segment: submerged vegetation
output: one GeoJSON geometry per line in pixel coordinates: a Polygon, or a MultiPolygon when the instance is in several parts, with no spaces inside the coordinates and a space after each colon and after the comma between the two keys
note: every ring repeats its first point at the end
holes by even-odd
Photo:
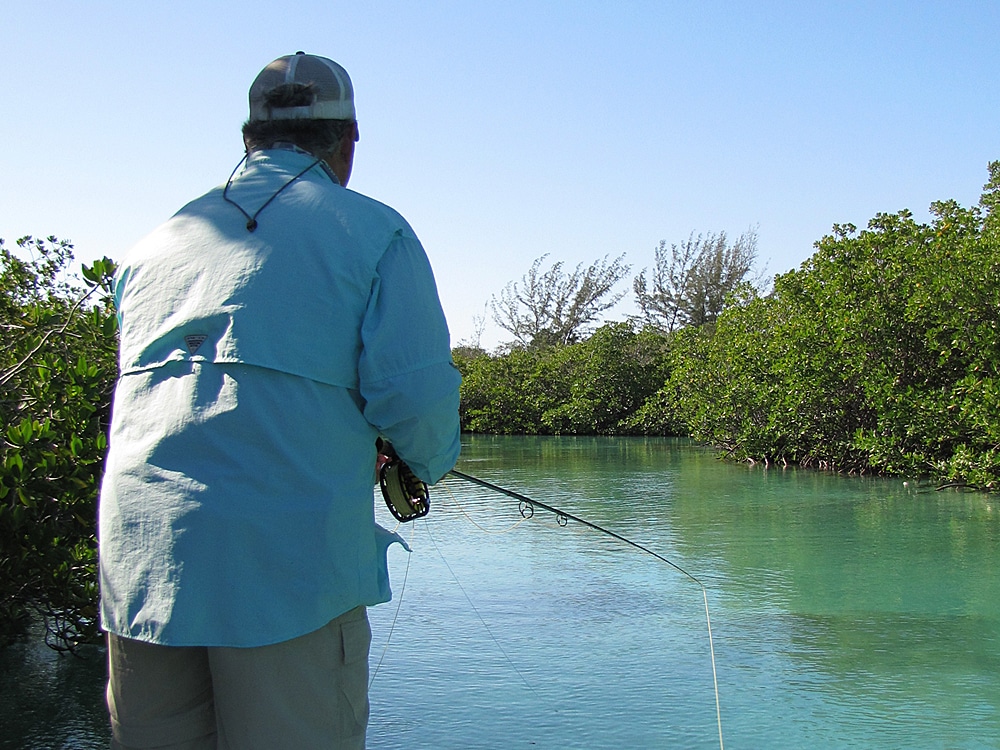
{"type": "MultiPolygon", "coordinates": [[[[752,280],[758,247],[752,230],[730,243],[724,234],[694,235],[680,245],[659,244],[651,272],[641,271],[632,283],[641,316],[593,328],[629,271],[622,256],[565,272],[560,262],[544,271],[539,258],[519,283],[510,283],[493,303],[494,317],[515,340],[494,353],[463,344],[452,352],[463,377],[460,420],[465,431],[506,434],[683,435],[718,448],[733,459],[791,464],[842,471],[920,476],[990,490],[1000,488],[1000,162],[994,162],[979,205],[965,209],[951,200],[933,204],[930,223],[918,223],[908,211],[878,215],[864,228],[837,225],[799,269],[777,276],[768,291],[752,280]]],[[[83,283],[67,277],[73,247],[66,241],[25,237],[12,252],[0,242],[0,321],[4,337],[0,375],[0,646],[22,633],[30,614],[42,615],[52,646],[66,649],[97,636],[96,501],[116,370],[116,321],[109,296],[114,263],[105,259],[83,268],[83,283]]]]}

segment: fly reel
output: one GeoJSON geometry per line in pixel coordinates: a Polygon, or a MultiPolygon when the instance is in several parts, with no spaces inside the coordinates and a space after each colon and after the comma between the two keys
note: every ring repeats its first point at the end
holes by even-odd
{"type": "Polygon", "coordinates": [[[418,478],[403,461],[399,459],[388,443],[379,441],[379,453],[387,459],[379,470],[379,483],[382,495],[390,512],[399,522],[408,522],[427,515],[430,508],[428,485],[418,478]]]}

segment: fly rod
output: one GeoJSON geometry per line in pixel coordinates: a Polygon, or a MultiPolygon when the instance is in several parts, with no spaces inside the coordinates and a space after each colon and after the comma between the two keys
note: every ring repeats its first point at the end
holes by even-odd
{"type": "Polygon", "coordinates": [[[559,524],[564,527],[570,519],[596,531],[605,534],[648,554],[672,567],[697,584],[702,590],[706,620],[708,631],[719,738],[720,750],[724,750],[719,692],[718,687],[713,639],[706,587],[699,579],[665,557],[615,532],[560,509],[522,494],[468,474],[453,469],[449,473],[458,478],[512,498],[518,500],[520,504],[519,508],[523,517],[529,518],[533,515],[535,506],[554,514],[559,524]]]}

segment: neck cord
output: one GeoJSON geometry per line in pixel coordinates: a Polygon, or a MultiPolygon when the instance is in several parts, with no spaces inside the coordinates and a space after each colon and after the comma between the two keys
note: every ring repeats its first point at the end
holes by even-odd
{"type": "Polygon", "coordinates": [[[283,185],[262,205],[251,215],[241,206],[232,199],[228,197],[228,191],[232,184],[234,176],[241,166],[247,161],[249,154],[245,154],[244,156],[236,166],[228,179],[222,195],[224,200],[237,208],[247,219],[246,227],[249,232],[254,232],[258,225],[257,217],[278,195],[316,165],[322,162],[322,158],[317,158],[301,171],[283,185]]]}

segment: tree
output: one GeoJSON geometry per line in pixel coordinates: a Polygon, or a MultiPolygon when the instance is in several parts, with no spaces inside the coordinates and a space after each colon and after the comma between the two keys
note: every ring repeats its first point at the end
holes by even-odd
{"type": "Polygon", "coordinates": [[[501,292],[499,299],[495,296],[490,299],[494,320],[499,327],[513,335],[516,343],[528,347],[575,343],[590,332],[601,314],[619,301],[625,293],[613,293],[614,287],[629,273],[630,267],[624,263],[624,253],[609,263],[606,256],[584,269],[581,262],[570,275],[565,273],[562,261],[556,262],[547,271],[540,270],[547,254],[536,259],[520,282],[509,282],[501,292]]]}
{"type": "Polygon", "coordinates": [[[692,329],[670,339],[675,363],[661,397],[663,405],[680,416],[696,439],[724,448],[733,458],[785,462],[844,471],[920,475],[996,490],[1000,485],[1000,236],[994,214],[1000,187],[1000,163],[994,163],[979,207],[965,208],[950,200],[931,204],[932,222],[919,224],[908,210],[875,216],[862,231],[851,225],[840,225],[816,244],[816,252],[801,268],[776,277],[773,291],[763,298],[745,286],[710,331],[692,329]]]}
{"type": "MultiPolygon", "coordinates": [[[[727,297],[748,280],[757,260],[757,236],[755,230],[748,230],[730,244],[725,232],[696,236],[692,233],[687,241],[667,247],[666,240],[662,240],[654,251],[654,268],[648,282],[645,269],[633,280],[633,288],[643,322],[665,332],[671,332],[683,326],[698,326],[715,322],[725,306],[727,297]]],[[[759,288],[759,280],[753,279],[754,286],[759,288]]]]}
{"type": "Polygon", "coordinates": [[[453,350],[454,362],[462,374],[460,414],[461,424],[464,431],[499,434],[537,434],[545,429],[540,417],[545,410],[567,398],[568,387],[553,369],[551,352],[559,352],[558,348],[515,348],[507,353],[492,355],[459,347],[453,350]]]}
{"type": "Polygon", "coordinates": [[[97,637],[96,499],[106,446],[106,434],[112,390],[117,373],[116,320],[110,298],[110,281],[115,265],[105,258],[83,269],[85,285],[67,277],[66,271],[73,258],[71,243],[51,237],[45,240],[24,237],[17,241],[19,251],[11,252],[0,239],[0,323],[4,342],[0,360],[0,646],[19,635],[33,612],[43,617],[51,646],[64,649],[97,637]]]}
{"type": "Polygon", "coordinates": [[[491,354],[462,347],[453,348],[453,358],[462,375],[460,416],[463,431],[508,434],[650,434],[649,423],[632,424],[633,415],[666,379],[667,339],[647,327],[637,332],[629,321],[603,324],[588,338],[574,344],[539,347],[516,347],[508,351],[491,354]]]}
{"type": "Polygon", "coordinates": [[[645,431],[644,426],[633,424],[633,416],[665,381],[669,373],[666,366],[667,342],[664,337],[648,328],[637,332],[631,322],[611,322],[603,325],[584,341],[563,348],[555,357],[555,377],[547,376],[546,383],[565,383],[569,386],[559,393],[559,401],[542,414],[541,423],[554,434],[596,434],[619,435],[645,431]]]}

